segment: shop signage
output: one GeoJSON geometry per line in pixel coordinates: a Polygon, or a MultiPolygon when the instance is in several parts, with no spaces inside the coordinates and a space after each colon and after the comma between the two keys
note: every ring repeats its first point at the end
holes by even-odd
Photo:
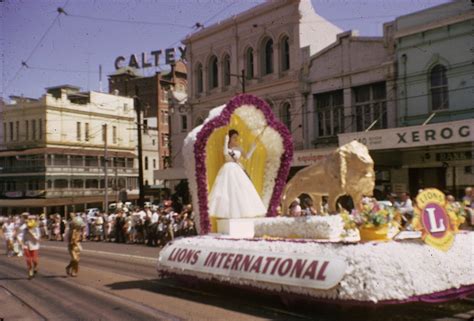
{"type": "Polygon", "coordinates": [[[432,189],[425,189],[424,191],[417,195],[415,212],[422,227],[422,237],[425,243],[444,251],[449,250],[454,241],[454,234],[448,213],[447,214],[445,196],[440,190],[430,188],[432,189]]]}
{"type": "MultiPolygon", "coordinates": [[[[175,56],[176,52],[175,48],[168,48],[164,50],[159,50],[151,51],[149,55],[153,56],[152,62],[149,61],[149,56],[144,52],[137,56],[133,54],[127,59],[123,56],[118,56],[115,60],[114,64],[116,70],[126,66],[139,69],[140,68],[146,68],[154,66],[156,67],[160,65],[160,56],[164,55],[165,64],[175,64],[176,60],[175,56]]],[[[185,47],[178,47],[181,56],[184,60],[186,49],[185,47]]]]}
{"type": "Polygon", "coordinates": [[[440,162],[454,161],[458,161],[469,160],[473,159],[473,152],[471,151],[460,151],[458,152],[446,152],[436,153],[436,160],[440,162]]]}
{"type": "Polygon", "coordinates": [[[339,145],[341,146],[353,140],[356,140],[366,145],[369,150],[405,148],[421,146],[446,144],[468,142],[474,141],[474,120],[463,120],[459,121],[447,122],[422,126],[418,126],[402,127],[364,132],[346,133],[338,135],[339,141],[339,145]]]}
{"type": "Polygon", "coordinates": [[[261,281],[273,283],[320,289],[329,289],[337,285],[343,278],[347,265],[343,259],[336,257],[323,257],[316,254],[299,255],[292,253],[276,253],[265,251],[255,251],[249,250],[217,247],[214,249],[188,245],[175,245],[171,243],[160,252],[159,265],[184,270],[222,276],[231,278],[244,279],[251,281],[261,281]]]}
{"type": "Polygon", "coordinates": [[[294,167],[308,166],[313,164],[323,159],[328,155],[333,152],[337,148],[324,148],[322,149],[300,150],[294,152],[291,166],[294,167]]]}

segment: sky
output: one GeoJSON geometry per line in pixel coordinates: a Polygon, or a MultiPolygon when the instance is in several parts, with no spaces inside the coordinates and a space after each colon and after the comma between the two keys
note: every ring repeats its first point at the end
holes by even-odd
{"type": "MultiPolygon", "coordinates": [[[[27,97],[38,98],[43,95],[46,87],[68,84],[79,86],[86,91],[99,89],[99,65],[102,65],[103,74],[102,78],[103,90],[107,91],[107,75],[115,71],[114,62],[116,57],[123,56],[128,60],[131,54],[135,53],[139,57],[143,51],[149,55],[151,51],[169,48],[177,48],[184,37],[194,31],[193,27],[197,22],[208,26],[258,5],[263,0],[57,0],[0,0],[0,55],[2,59],[0,69],[1,96],[5,99],[11,95],[23,95],[27,97]],[[64,8],[65,14],[58,14],[58,7],[64,8]]],[[[382,23],[395,19],[398,16],[417,11],[447,2],[447,0],[311,0],[316,12],[344,30],[358,30],[361,36],[382,36],[382,23]]],[[[143,69],[144,75],[151,75],[165,66],[143,69]]]]}

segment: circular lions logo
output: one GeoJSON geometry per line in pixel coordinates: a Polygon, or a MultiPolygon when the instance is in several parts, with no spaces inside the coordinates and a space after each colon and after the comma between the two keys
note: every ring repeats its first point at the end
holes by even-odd
{"type": "Polygon", "coordinates": [[[426,243],[441,250],[446,251],[451,247],[454,240],[454,234],[451,228],[450,219],[446,210],[446,206],[445,195],[440,191],[436,189],[427,189],[417,195],[416,200],[417,205],[415,209],[415,213],[422,226],[422,237],[425,242],[426,243]]]}
{"type": "Polygon", "coordinates": [[[422,222],[424,227],[429,230],[431,235],[436,238],[443,238],[447,231],[446,225],[447,227],[448,218],[445,209],[436,203],[429,203],[424,209],[422,215],[422,222]]]}

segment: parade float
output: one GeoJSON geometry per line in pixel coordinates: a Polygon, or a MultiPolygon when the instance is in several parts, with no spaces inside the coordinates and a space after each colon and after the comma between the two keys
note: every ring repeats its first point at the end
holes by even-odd
{"type": "Polygon", "coordinates": [[[163,277],[180,277],[226,284],[306,299],[361,304],[395,304],[417,301],[438,302],[474,293],[474,264],[473,255],[474,233],[457,230],[463,216],[446,205],[443,193],[430,188],[417,196],[415,216],[411,223],[411,231],[400,231],[400,214],[390,207],[373,202],[365,202],[361,197],[371,194],[374,186],[374,163],[365,146],[356,142],[342,146],[324,160],[300,171],[287,183],[293,148],[290,134],[287,128],[274,117],[270,107],[258,97],[243,94],[236,97],[227,104],[211,110],[205,122],[191,131],[185,140],[183,150],[185,165],[194,204],[196,224],[199,230],[199,236],[174,240],[161,250],[158,262],[158,272],[163,277]],[[244,149],[256,143],[255,153],[243,165],[268,210],[266,217],[222,219],[213,213],[209,213],[208,196],[220,167],[224,162],[222,147],[225,136],[230,128],[239,130],[244,149]],[[287,209],[290,202],[301,193],[309,194],[319,210],[322,195],[328,195],[329,212],[339,212],[335,215],[300,217],[287,217],[277,216],[279,208],[287,209]],[[349,194],[357,205],[352,214],[336,206],[337,197],[349,194]]]}

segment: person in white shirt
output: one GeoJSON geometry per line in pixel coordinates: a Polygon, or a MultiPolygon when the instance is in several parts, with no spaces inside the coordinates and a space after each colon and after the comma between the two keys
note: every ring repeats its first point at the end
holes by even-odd
{"type": "Polygon", "coordinates": [[[6,242],[6,253],[8,257],[12,257],[14,253],[13,248],[13,243],[15,231],[15,225],[12,218],[10,217],[9,217],[2,227],[3,234],[6,242]]]}
{"type": "Polygon", "coordinates": [[[31,279],[38,273],[39,256],[38,252],[40,247],[40,239],[41,235],[39,230],[38,225],[35,219],[31,218],[27,220],[26,227],[23,231],[22,236],[22,242],[24,254],[26,261],[28,269],[28,278],[31,279]]]}
{"type": "Polygon", "coordinates": [[[401,213],[403,221],[407,223],[411,222],[412,217],[413,219],[414,211],[412,201],[408,192],[403,192],[400,197],[400,201],[398,204],[397,201],[394,205],[399,211],[401,213]]]}

